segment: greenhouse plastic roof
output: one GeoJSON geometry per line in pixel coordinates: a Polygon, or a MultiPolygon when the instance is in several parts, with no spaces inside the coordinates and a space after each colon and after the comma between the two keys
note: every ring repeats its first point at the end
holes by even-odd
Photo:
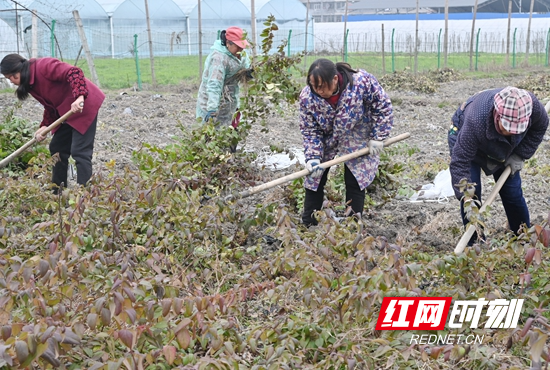
{"type": "MultiPolygon", "coordinates": [[[[361,0],[348,5],[348,10],[361,9],[374,9],[397,8],[416,8],[416,1],[404,0],[386,0],[381,3],[370,0],[361,0]]],[[[445,7],[445,0],[419,0],[419,7],[445,7]]],[[[453,0],[449,2],[449,7],[473,7],[475,4],[475,0],[453,0]]],[[[478,6],[485,2],[489,1],[491,0],[478,0],[478,6]]]]}
{"type": "Polygon", "coordinates": [[[174,1],[186,15],[189,15],[193,9],[197,4],[197,0],[174,0],[174,1]]]}
{"type": "MultiPolygon", "coordinates": [[[[125,0],[97,0],[99,4],[101,4],[107,13],[114,13],[117,9],[125,0]]],[[[191,11],[197,4],[197,0],[172,0],[182,11],[187,16],[191,11]]],[[[154,8],[161,6],[157,2],[157,0],[149,0],[148,4],[150,12],[154,8]]]]}
{"type": "Polygon", "coordinates": [[[107,15],[103,7],[94,0],[72,0],[68,1],[60,0],[51,0],[47,3],[41,0],[37,0],[28,5],[27,8],[36,11],[43,16],[49,17],[52,19],[58,19],[73,18],[72,10],[78,10],[81,18],[98,19],[103,19],[107,17],[107,15]]]}
{"type": "Polygon", "coordinates": [[[258,19],[266,19],[270,14],[274,15],[276,20],[296,20],[305,21],[307,12],[306,6],[298,0],[271,0],[264,5],[256,14],[258,19]]]}
{"type": "MultiPolygon", "coordinates": [[[[239,20],[246,19],[250,19],[251,14],[247,7],[239,0],[201,0],[201,18],[206,20],[211,19],[230,20],[234,19],[239,20]]],[[[198,6],[195,6],[190,14],[190,18],[198,19],[198,6]]]]}
{"type": "MultiPolygon", "coordinates": [[[[123,9],[131,10],[130,17],[124,18],[133,18],[136,5],[144,9],[144,0],[92,0],[88,1],[84,0],[17,0],[21,4],[30,9],[36,7],[40,12],[47,8],[46,14],[50,14],[53,9],[63,8],[72,11],[73,4],[78,4],[81,16],[96,18],[98,16],[113,15],[126,2],[123,9]],[[90,3],[90,9],[83,10],[82,6],[90,3]],[[96,3],[104,10],[105,15],[97,8],[96,3]],[[92,16],[82,12],[84,11],[91,12],[92,16]],[[135,6],[128,6],[129,2],[135,6]]],[[[201,0],[201,10],[204,19],[206,14],[214,14],[216,19],[241,19],[250,17],[251,5],[251,0],[201,0]]],[[[287,15],[291,19],[305,19],[306,7],[298,0],[254,0],[256,15],[268,13],[273,13],[278,20],[287,15]],[[303,12],[304,16],[295,16],[303,12]],[[269,10],[264,10],[267,5],[269,10]]],[[[194,17],[197,17],[197,0],[148,0],[150,16],[157,11],[161,14],[172,13],[172,17],[181,14],[179,10],[187,17],[194,11],[194,17]],[[172,2],[180,9],[174,9],[172,2]]],[[[9,9],[14,7],[13,2],[6,0],[0,0],[0,9],[9,9]]],[[[121,13],[117,13],[117,17],[121,17],[121,13]]],[[[143,13],[138,17],[142,17],[143,13]]]]}
{"type": "MultiPolygon", "coordinates": [[[[255,9],[256,15],[260,9],[267,3],[271,0],[255,0],[254,2],[255,6],[255,9]]],[[[251,0],[240,0],[247,8],[250,12],[251,10],[251,0]]]]}
{"type": "Polygon", "coordinates": [[[126,0],[97,0],[99,4],[103,7],[108,14],[112,13],[117,9],[119,5],[123,3],[126,0]]]}
{"type": "MultiPolygon", "coordinates": [[[[154,19],[165,19],[184,18],[185,15],[178,5],[173,0],[156,0],[153,6],[148,3],[149,18],[154,19]]],[[[144,19],[146,14],[145,7],[145,2],[142,0],[126,0],[119,5],[113,13],[113,18],[124,19],[144,19]]]]}

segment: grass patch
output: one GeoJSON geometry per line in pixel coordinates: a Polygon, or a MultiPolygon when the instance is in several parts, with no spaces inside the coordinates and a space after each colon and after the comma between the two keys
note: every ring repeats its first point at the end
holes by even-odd
{"type": "MultiPolygon", "coordinates": [[[[498,54],[480,53],[477,58],[472,60],[472,71],[470,71],[470,60],[469,53],[461,53],[449,54],[447,58],[447,65],[444,69],[444,57],[433,53],[419,53],[417,60],[417,72],[425,72],[449,69],[459,71],[461,78],[491,78],[505,76],[514,76],[526,68],[524,64],[524,55],[517,55],[514,62],[513,58],[507,59],[505,54],[498,54]]],[[[155,57],[154,61],[155,75],[158,85],[176,85],[186,82],[200,83],[199,70],[208,55],[203,55],[202,64],[197,55],[189,56],[155,57]]],[[[414,71],[415,61],[414,54],[408,53],[386,53],[384,59],[380,53],[348,53],[347,61],[355,68],[364,69],[376,76],[382,76],[393,72],[414,71]]],[[[138,82],[136,63],[134,58],[119,59],[97,58],[93,60],[103,89],[122,89],[136,87],[138,82]]],[[[305,56],[299,67],[291,71],[295,79],[303,79],[305,84],[305,74],[309,66],[315,59],[326,58],[335,62],[344,60],[341,54],[319,54],[305,56]]],[[[150,59],[142,56],[139,60],[139,67],[141,75],[141,80],[145,88],[152,84],[152,77],[150,59]]],[[[544,55],[532,54],[529,61],[531,66],[545,66],[544,55]]],[[[91,76],[85,58],[80,58],[77,65],[82,68],[86,76],[91,76]]],[[[74,64],[74,60],[66,60],[67,63],[74,64]]]]}

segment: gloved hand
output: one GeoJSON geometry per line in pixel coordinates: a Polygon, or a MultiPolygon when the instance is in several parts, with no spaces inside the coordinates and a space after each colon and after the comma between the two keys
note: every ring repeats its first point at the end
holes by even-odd
{"type": "Polygon", "coordinates": [[[248,81],[253,79],[254,68],[250,68],[246,70],[246,80],[248,81]]]}
{"type": "Polygon", "coordinates": [[[510,166],[511,168],[511,174],[514,175],[514,174],[522,169],[524,164],[524,160],[518,155],[516,154],[512,154],[511,156],[507,158],[505,162],[505,166],[510,166]]]}
{"type": "Polygon", "coordinates": [[[374,140],[370,140],[368,143],[369,153],[371,155],[379,155],[382,151],[384,148],[384,143],[381,141],[374,140]]]}
{"type": "Polygon", "coordinates": [[[313,178],[319,178],[323,175],[324,171],[324,169],[320,167],[319,168],[320,160],[318,159],[311,159],[306,162],[306,168],[310,173],[309,177],[310,176],[313,178]]]}
{"type": "Polygon", "coordinates": [[[204,121],[209,123],[210,119],[215,119],[217,116],[217,111],[208,111],[205,115],[204,117],[204,121]]]}

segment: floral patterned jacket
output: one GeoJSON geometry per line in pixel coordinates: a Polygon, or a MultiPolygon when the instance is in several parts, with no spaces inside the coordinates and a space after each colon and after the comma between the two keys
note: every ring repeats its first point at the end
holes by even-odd
{"type": "Polygon", "coordinates": [[[216,120],[222,124],[229,126],[231,123],[233,115],[239,106],[239,80],[230,78],[243,68],[250,68],[250,62],[248,57],[244,56],[240,59],[232,55],[226,47],[222,45],[220,40],[217,40],[211,48],[212,52],[208,56],[205,62],[204,70],[201,83],[198,94],[196,109],[196,118],[204,118],[209,111],[214,111],[218,113],[216,120]]]}
{"type": "MultiPolygon", "coordinates": [[[[361,69],[353,76],[353,86],[348,85],[342,92],[335,109],[323,98],[312,92],[307,85],[300,94],[300,129],[302,134],[306,161],[312,159],[321,159],[321,163],[332,159],[337,155],[345,155],[361,149],[367,147],[369,140],[383,140],[387,138],[393,125],[393,109],[390,99],[374,76],[361,69]]],[[[366,188],[374,179],[379,163],[379,156],[367,155],[346,162],[347,166],[354,175],[362,189],[366,188]]],[[[316,191],[318,187],[320,179],[312,179],[309,175],[304,182],[305,188],[316,191]]]]}

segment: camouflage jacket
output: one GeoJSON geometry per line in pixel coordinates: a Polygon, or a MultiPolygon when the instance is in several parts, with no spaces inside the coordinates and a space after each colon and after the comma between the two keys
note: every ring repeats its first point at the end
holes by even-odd
{"type": "Polygon", "coordinates": [[[227,48],[221,44],[221,40],[217,40],[211,48],[212,52],[208,56],[205,62],[204,70],[201,83],[198,94],[196,109],[196,118],[204,118],[207,112],[212,111],[218,112],[217,121],[225,125],[230,125],[232,117],[239,105],[239,81],[234,77],[237,72],[244,68],[249,68],[250,64],[248,57],[244,56],[240,59],[231,54],[227,48]]]}

